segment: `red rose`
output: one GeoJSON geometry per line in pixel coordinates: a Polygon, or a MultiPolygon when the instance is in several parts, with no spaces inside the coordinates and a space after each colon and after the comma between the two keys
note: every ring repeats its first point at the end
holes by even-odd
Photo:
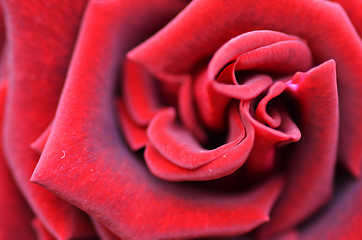
{"type": "Polygon", "coordinates": [[[362,183],[360,179],[362,156],[362,40],[362,2],[357,0],[332,2],[319,0],[261,1],[175,0],[142,0],[40,1],[26,1],[4,0],[1,5],[3,13],[2,35],[0,103],[2,138],[0,164],[0,239],[185,239],[205,237],[237,237],[241,239],[362,239],[362,183]]]}

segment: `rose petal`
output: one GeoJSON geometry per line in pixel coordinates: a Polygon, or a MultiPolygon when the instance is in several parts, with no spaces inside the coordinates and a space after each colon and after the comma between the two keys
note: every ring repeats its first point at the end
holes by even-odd
{"type": "MultiPolygon", "coordinates": [[[[218,49],[210,62],[208,73],[210,78],[214,78],[226,63],[227,63],[234,59],[239,58],[236,66],[236,70],[251,69],[261,64],[262,65],[261,69],[268,70],[273,68],[268,64],[275,62],[278,66],[283,62],[290,65],[287,69],[292,67],[292,73],[298,70],[307,70],[311,64],[311,53],[306,44],[297,37],[290,35],[274,31],[262,30],[264,31],[251,31],[231,39],[218,49]],[[296,58],[291,61],[291,57],[296,58]],[[278,59],[274,57],[278,55],[278,59]]],[[[280,69],[285,71],[285,69],[280,69]]]]}
{"type": "Polygon", "coordinates": [[[157,92],[158,89],[155,86],[157,83],[154,78],[137,63],[127,59],[124,63],[124,74],[122,83],[123,97],[126,108],[127,106],[127,111],[134,121],[141,126],[147,126],[157,112],[161,105],[157,92]]]}
{"type": "Polygon", "coordinates": [[[274,116],[270,116],[267,112],[266,107],[267,109],[267,105],[270,101],[272,99],[279,95],[284,91],[287,86],[282,82],[278,81],[279,82],[274,83],[269,89],[267,94],[258,104],[257,108],[256,108],[254,117],[259,121],[268,125],[273,128],[277,128],[281,123],[281,118],[280,114],[277,113],[279,112],[274,112],[274,116]]]}
{"type": "Polygon", "coordinates": [[[300,107],[300,127],[302,134],[302,139],[296,144],[291,156],[288,160],[288,183],[284,192],[272,212],[272,221],[261,227],[259,234],[266,237],[278,233],[291,227],[303,220],[309,216],[322,206],[331,196],[336,158],[336,150],[338,139],[338,99],[336,83],[335,62],[331,60],[321,65],[314,68],[306,73],[297,73],[289,83],[289,88],[293,96],[297,100],[300,107]]]}
{"type": "Polygon", "coordinates": [[[30,145],[32,149],[33,149],[39,153],[40,154],[41,154],[46,144],[46,142],[51,132],[52,128],[52,121],[48,126],[38,138],[30,145]]]}
{"type": "MultiPolygon", "coordinates": [[[[362,94],[362,85],[360,84],[362,76],[362,42],[345,12],[340,5],[326,1],[311,0],[293,0],[286,2],[281,0],[273,1],[263,0],[253,1],[249,0],[243,1],[193,0],[189,6],[161,31],[136,48],[128,56],[146,66],[148,70],[157,76],[168,76],[169,78],[183,76],[193,70],[197,63],[210,57],[221,45],[236,36],[246,32],[262,29],[269,29],[295,35],[306,40],[316,63],[319,64],[333,58],[337,64],[338,85],[340,112],[339,154],[342,162],[356,176],[361,176],[362,154],[362,126],[359,121],[362,117],[362,102],[360,98],[362,94]]],[[[360,9],[357,4],[356,11],[358,15],[360,9]]]]}
{"type": "MultiPolygon", "coordinates": [[[[285,109],[281,109],[280,119],[281,125],[276,129],[271,128],[257,121],[250,116],[250,114],[247,115],[249,119],[253,125],[255,129],[255,140],[253,148],[247,161],[245,165],[246,170],[245,171],[246,175],[251,179],[256,179],[259,177],[264,176],[274,168],[276,159],[276,147],[287,144],[287,143],[296,142],[301,138],[301,133],[299,129],[290,117],[286,112],[285,109]]],[[[272,86],[271,90],[275,86],[281,86],[281,90],[285,88],[281,82],[277,82],[272,86]]]]}
{"type": "Polygon", "coordinates": [[[121,239],[116,236],[106,228],[102,225],[96,220],[93,218],[92,220],[95,228],[99,236],[102,240],[118,240],[121,239]]]}
{"type": "Polygon", "coordinates": [[[193,85],[191,79],[188,79],[183,82],[179,92],[179,104],[178,108],[181,120],[184,125],[193,135],[197,140],[201,142],[205,142],[207,141],[207,137],[204,129],[199,120],[199,117],[196,112],[195,103],[192,92],[193,85]]]}
{"type": "Polygon", "coordinates": [[[274,73],[292,74],[297,71],[305,71],[312,67],[312,55],[307,45],[303,41],[299,40],[288,40],[275,43],[268,46],[261,47],[252,51],[245,53],[238,58],[237,63],[235,67],[237,71],[242,70],[253,69],[271,72],[274,73]]]}
{"type": "Polygon", "coordinates": [[[165,157],[171,162],[179,167],[192,170],[200,167],[209,163],[224,154],[231,149],[232,149],[242,140],[244,136],[240,134],[237,138],[217,148],[211,150],[207,150],[200,145],[185,128],[178,126],[173,122],[175,117],[175,111],[172,109],[168,109],[158,114],[151,123],[148,129],[149,142],[165,157]]]}
{"type": "Polygon", "coordinates": [[[362,6],[362,2],[359,0],[329,0],[331,1],[339,3],[344,8],[352,22],[356,30],[362,38],[362,16],[361,12],[362,6]]]}
{"type": "MultiPolygon", "coordinates": [[[[230,174],[240,168],[247,158],[252,148],[254,139],[254,130],[251,125],[246,119],[245,112],[249,110],[241,102],[239,111],[235,104],[230,110],[229,119],[230,131],[228,139],[230,142],[214,150],[197,150],[197,146],[187,146],[179,147],[183,144],[188,144],[191,140],[184,138],[185,143],[180,143],[176,141],[172,142],[171,137],[167,137],[168,141],[164,142],[164,146],[161,145],[161,150],[154,145],[152,139],[146,148],[145,155],[145,159],[148,166],[153,174],[163,179],[171,181],[191,181],[216,179],[230,174]],[[168,150],[171,151],[171,154],[164,152],[168,150]],[[189,162],[193,160],[194,162],[189,162]]],[[[155,131],[162,128],[154,126],[155,131]]],[[[162,140],[158,144],[162,144],[162,140]]],[[[181,139],[181,137],[174,139],[181,139]]]]}
{"type": "MultiPolygon", "coordinates": [[[[219,83],[215,81],[211,83],[213,89],[214,89],[220,94],[233,98],[240,100],[250,100],[256,97],[270,86],[272,82],[272,78],[265,74],[257,74],[247,78],[245,82],[241,85],[232,85],[219,83]]],[[[223,77],[225,71],[223,71],[220,76],[220,78],[223,77]]],[[[233,73],[234,71],[236,69],[233,69],[233,73]]],[[[236,64],[231,64],[234,65],[236,64]]]]}
{"type": "MultiPolygon", "coordinates": [[[[6,163],[2,152],[2,148],[0,146],[0,217],[0,239],[36,239],[35,233],[31,227],[30,223],[33,216],[33,214],[23,198],[12,178],[11,174],[6,165],[6,163]]],[[[0,125],[2,125],[4,106],[5,97],[6,91],[6,83],[2,80],[0,87],[0,125]]]]}
{"type": "Polygon", "coordinates": [[[277,236],[270,239],[271,240],[299,240],[301,239],[300,236],[299,232],[295,230],[292,230],[288,231],[277,236]]]}
{"type": "Polygon", "coordinates": [[[86,1],[67,1],[60,4],[50,3],[46,1],[3,1],[8,48],[8,56],[5,60],[9,68],[9,85],[2,136],[5,156],[9,167],[19,188],[37,217],[41,221],[51,234],[60,239],[66,239],[74,237],[84,237],[93,235],[92,227],[85,214],[44,189],[29,182],[33,170],[40,156],[29,146],[44,130],[51,121],[54,115],[77,34],[79,24],[86,1]]]}
{"type": "MultiPolygon", "coordinates": [[[[218,131],[222,130],[225,126],[224,122],[226,109],[230,101],[230,97],[226,97],[214,90],[211,85],[212,79],[208,78],[206,69],[201,69],[196,75],[194,81],[194,88],[193,90],[196,102],[197,109],[200,117],[204,124],[210,129],[218,131]]],[[[230,80],[234,73],[234,64],[229,64],[222,73],[229,76],[225,78],[230,80]]]]}
{"type": "Polygon", "coordinates": [[[343,190],[336,193],[332,202],[322,214],[308,225],[308,228],[304,228],[302,232],[302,240],[312,240],[325,239],[338,240],[343,239],[358,240],[362,238],[362,210],[361,206],[362,198],[362,181],[354,181],[348,183],[343,190]]]}
{"type": "Polygon", "coordinates": [[[147,140],[147,129],[144,127],[137,125],[129,115],[125,108],[124,104],[122,100],[118,100],[116,104],[117,105],[119,124],[122,130],[123,135],[132,150],[138,150],[146,146],[147,140]]]}
{"type": "Polygon", "coordinates": [[[37,239],[40,240],[55,240],[55,239],[48,231],[41,222],[41,221],[35,218],[35,219],[32,220],[32,225],[33,227],[36,231],[37,235],[37,239]]]}

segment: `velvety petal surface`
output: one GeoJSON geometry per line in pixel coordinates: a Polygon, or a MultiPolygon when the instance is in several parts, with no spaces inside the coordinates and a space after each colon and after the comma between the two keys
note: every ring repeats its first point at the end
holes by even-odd
{"type": "MultiPolygon", "coordinates": [[[[30,209],[25,200],[22,196],[17,187],[6,164],[3,153],[2,152],[2,148],[0,148],[0,217],[0,239],[27,239],[31,240],[36,239],[35,233],[31,227],[31,219],[33,218],[33,214],[30,209]]],[[[3,79],[0,85],[0,125],[2,125],[6,90],[6,83],[3,79]]]]}
{"type": "Polygon", "coordinates": [[[157,90],[157,83],[156,79],[149,74],[144,68],[137,63],[130,60],[125,60],[123,70],[124,72],[122,84],[123,98],[127,109],[134,122],[141,126],[147,126],[157,112],[161,105],[157,90]]]}
{"type": "Polygon", "coordinates": [[[303,230],[301,239],[306,240],[328,239],[335,240],[346,239],[357,240],[362,238],[362,210],[361,206],[362,198],[362,181],[351,181],[346,184],[345,183],[343,188],[338,190],[332,202],[319,217],[310,222],[303,230]]]}
{"type": "Polygon", "coordinates": [[[93,234],[91,225],[84,213],[44,189],[29,182],[31,176],[40,155],[29,146],[45,129],[53,118],[63,84],[77,34],[79,23],[87,1],[68,1],[58,4],[45,1],[2,1],[4,13],[8,52],[6,60],[8,67],[8,92],[6,102],[2,139],[4,153],[9,167],[19,188],[37,217],[52,235],[60,239],[68,239],[74,237],[89,236],[93,234]]]}
{"type": "MultiPolygon", "coordinates": [[[[232,123],[240,127],[236,132],[240,134],[236,138],[214,149],[208,150],[202,147],[192,136],[186,129],[181,127],[174,123],[175,113],[176,112],[171,109],[166,110],[154,118],[148,129],[149,142],[163,155],[174,164],[186,169],[195,169],[207,164],[236,146],[244,137],[244,135],[249,135],[253,138],[252,130],[248,127],[249,133],[245,134],[244,131],[243,123],[238,123],[241,121],[236,106],[236,114],[232,113],[231,120],[232,123]]],[[[247,145],[252,145],[252,143],[247,145]]]]}
{"type": "Polygon", "coordinates": [[[348,16],[351,20],[356,30],[362,38],[362,1],[358,0],[331,0],[331,1],[339,3],[345,10],[347,12],[348,16]]]}
{"type": "MultiPolygon", "coordinates": [[[[247,158],[253,146],[254,138],[254,130],[250,122],[248,121],[245,112],[249,110],[241,103],[239,108],[236,103],[230,107],[229,114],[229,132],[228,141],[223,145],[217,148],[211,150],[207,150],[201,147],[191,136],[180,129],[169,129],[164,125],[156,126],[151,124],[149,134],[150,140],[145,152],[145,160],[152,173],[161,178],[171,181],[182,181],[209,180],[219,178],[230,174],[242,166],[247,158]],[[159,129],[166,129],[165,132],[159,129]],[[160,138],[155,141],[156,137],[160,138]],[[175,141],[179,138],[179,142],[175,141]],[[150,136],[153,134],[157,136],[150,136]]],[[[167,118],[167,111],[164,116],[167,118]]]]}
{"type": "Polygon", "coordinates": [[[37,237],[38,240],[55,240],[55,239],[48,231],[43,225],[42,222],[35,218],[32,221],[32,225],[35,231],[36,231],[37,237]]]}
{"type": "Polygon", "coordinates": [[[289,83],[289,90],[298,103],[300,120],[299,126],[302,134],[301,140],[295,144],[290,157],[286,160],[288,184],[277,204],[274,206],[272,214],[272,221],[262,226],[259,232],[261,236],[268,236],[286,230],[308,217],[329,200],[332,193],[333,180],[334,176],[338,135],[338,103],[336,83],[335,62],[332,59],[316,67],[305,73],[297,73],[289,83]]]}
{"type": "Polygon", "coordinates": [[[138,150],[146,146],[147,140],[147,128],[141,126],[134,122],[132,118],[130,117],[128,112],[122,100],[118,100],[116,103],[120,128],[122,132],[125,139],[132,150],[138,150]]]}
{"type": "Polygon", "coordinates": [[[111,232],[96,220],[94,219],[92,219],[94,225],[99,237],[103,240],[116,240],[120,239],[111,232]]]}

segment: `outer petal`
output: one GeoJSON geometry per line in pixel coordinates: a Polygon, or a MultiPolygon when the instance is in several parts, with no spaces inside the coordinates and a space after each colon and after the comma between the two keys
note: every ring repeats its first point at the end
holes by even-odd
{"type": "Polygon", "coordinates": [[[300,235],[298,231],[294,230],[289,230],[291,231],[288,231],[278,236],[271,239],[269,240],[300,240],[300,235]]]}
{"type": "Polygon", "coordinates": [[[303,229],[302,240],[308,240],[328,239],[333,240],[357,240],[362,239],[362,210],[361,206],[362,200],[362,181],[348,181],[348,184],[344,183],[342,188],[337,191],[332,202],[322,214],[303,229]]]}
{"type": "Polygon", "coordinates": [[[40,240],[55,240],[55,239],[47,230],[39,220],[35,218],[32,222],[33,228],[36,230],[37,234],[37,239],[40,240]]]}
{"type": "MultiPolygon", "coordinates": [[[[113,104],[113,86],[119,55],[115,53],[121,39],[127,35],[122,28],[127,19],[125,13],[131,14],[140,9],[134,9],[134,2],[116,1],[107,2],[99,1],[90,4],[74,58],[49,139],[31,180],[40,184],[89,213],[102,224],[122,238],[145,239],[195,237],[214,235],[235,235],[249,231],[268,219],[267,215],[280,190],[281,182],[277,178],[251,192],[227,196],[211,195],[200,190],[195,191],[174,183],[167,183],[153,177],[121,141],[118,134],[113,104]],[[104,30],[102,36],[93,30],[100,28],[104,30]],[[64,158],[63,150],[67,153],[64,158]],[[88,54],[91,49],[93,54],[88,54]]],[[[163,12],[149,11],[149,4],[140,16],[146,16],[150,13],[160,16],[163,12]]]]}
{"type": "Polygon", "coordinates": [[[353,23],[356,30],[362,38],[362,1],[360,0],[331,0],[331,1],[339,3],[344,8],[352,22],[353,23]]]}
{"type": "Polygon", "coordinates": [[[4,129],[2,136],[5,156],[9,167],[13,174],[14,178],[31,207],[39,219],[50,232],[59,239],[65,239],[92,235],[93,231],[90,222],[82,212],[45,190],[29,182],[33,170],[40,156],[29,146],[42,132],[52,119],[62,87],[76,36],[80,19],[86,2],[81,0],[76,3],[72,1],[63,2],[59,5],[45,1],[2,1],[4,11],[8,45],[8,56],[7,61],[9,73],[9,85],[5,112],[4,129]]]}
{"type": "Polygon", "coordinates": [[[111,232],[96,220],[93,218],[92,220],[99,237],[103,240],[116,240],[120,239],[111,232]]]}
{"type": "Polygon", "coordinates": [[[300,130],[302,134],[301,140],[297,143],[291,155],[285,164],[288,166],[287,173],[288,184],[281,198],[273,209],[272,216],[272,221],[261,227],[260,235],[266,236],[283,231],[295,225],[309,216],[325,203],[331,197],[335,166],[338,129],[338,105],[336,85],[335,64],[333,60],[331,60],[305,73],[297,73],[289,84],[290,91],[298,102],[300,115],[300,130]]]}
{"type": "Polygon", "coordinates": [[[162,78],[179,78],[190,73],[198,62],[208,59],[221,45],[233,37],[252,30],[269,29],[295,35],[306,40],[313,54],[315,62],[319,64],[333,58],[337,64],[338,86],[341,116],[340,123],[339,152],[341,159],[351,172],[356,176],[361,175],[362,151],[362,126],[359,121],[362,117],[362,103],[361,99],[362,91],[362,42],[343,9],[337,4],[326,1],[312,0],[271,1],[267,0],[226,1],[210,0],[195,0],[164,29],[131,52],[128,56],[143,64],[154,74],[162,78]]]}
{"type": "MultiPolygon", "coordinates": [[[[31,240],[36,239],[35,233],[31,227],[31,221],[33,214],[29,208],[26,202],[23,198],[18,190],[16,185],[13,180],[11,174],[7,168],[1,147],[0,148],[0,217],[0,239],[27,239],[31,240]]],[[[0,126],[2,126],[3,113],[4,107],[5,93],[6,91],[5,82],[0,83],[0,126]]]]}

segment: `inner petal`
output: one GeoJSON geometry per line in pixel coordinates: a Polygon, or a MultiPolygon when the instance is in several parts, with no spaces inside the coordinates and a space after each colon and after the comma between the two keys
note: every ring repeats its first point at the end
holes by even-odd
{"type": "Polygon", "coordinates": [[[281,117],[279,112],[274,108],[271,109],[271,114],[268,114],[267,110],[267,106],[270,101],[281,94],[286,88],[287,87],[283,82],[279,81],[277,81],[270,87],[266,96],[259,102],[254,114],[254,118],[261,122],[262,123],[266,124],[273,128],[276,128],[280,126],[281,122],[281,117]]]}
{"type": "Polygon", "coordinates": [[[178,105],[179,113],[181,120],[184,125],[193,135],[199,142],[203,143],[207,143],[207,137],[204,129],[200,121],[199,122],[199,117],[196,111],[194,97],[192,93],[193,89],[192,90],[193,85],[191,79],[187,79],[187,80],[183,82],[181,87],[179,91],[178,100],[178,105]]]}
{"type": "Polygon", "coordinates": [[[278,118],[272,118],[266,113],[265,108],[266,102],[270,100],[274,96],[278,96],[287,87],[283,82],[279,81],[274,84],[270,89],[270,91],[262,101],[262,107],[258,106],[257,109],[264,108],[264,112],[259,111],[262,116],[258,118],[253,118],[250,113],[248,116],[255,129],[255,140],[254,145],[249,157],[246,162],[245,166],[248,179],[255,179],[261,177],[275,169],[277,157],[276,151],[277,147],[292,142],[297,142],[301,137],[301,133],[298,127],[292,120],[284,106],[280,106],[274,111],[278,112],[278,118]],[[270,121],[276,128],[264,125],[263,122],[257,121],[260,119],[270,121]]]}
{"type": "Polygon", "coordinates": [[[214,151],[192,152],[193,149],[188,149],[184,142],[175,142],[171,140],[167,147],[181,153],[187,159],[177,159],[180,161],[168,158],[173,157],[169,154],[165,153],[165,149],[160,148],[160,146],[156,146],[152,140],[147,144],[145,152],[145,160],[151,172],[158,177],[170,181],[199,181],[215,179],[230,175],[242,166],[249,155],[253,145],[254,139],[254,129],[246,117],[247,108],[241,102],[238,109],[238,104],[232,104],[229,113],[230,126],[228,139],[229,143],[225,144],[214,151]],[[200,162],[192,168],[186,166],[184,160],[189,161],[188,165],[192,164],[193,159],[200,162]],[[207,155],[209,155],[210,159],[206,159],[207,155]],[[184,145],[184,149],[179,147],[184,145]],[[222,154],[217,155],[219,152],[222,154]]]}
{"type": "Polygon", "coordinates": [[[288,74],[292,74],[298,71],[306,71],[312,67],[312,55],[310,49],[304,41],[299,39],[295,40],[288,40],[282,41],[258,48],[240,55],[238,58],[235,69],[238,70],[254,69],[276,73],[288,74]]]}
{"type": "Polygon", "coordinates": [[[156,115],[149,126],[148,131],[149,142],[157,151],[174,164],[180,167],[188,169],[195,169],[209,163],[237,145],[245,136],[244,132],[245,130],[243,125],[240,121],[240,116],[237,109],[232,108],[230,115],[230,123],[234,132],[228,137],[231,141],[224,144],[223,145],[211,150],[207,150],[200,145],[187,129],[179,125],[174,122],[175,116],[175,111],[171,108],[163,111],[156,115]]]}
{"type": "Polygon", "coordinates": [[[156,81],[144,68],[137,63],[131,60],[126,60],[124,64],[124,72],[122,84],[122,90],[125,106],[127,109],[130,116],[135,122],[141,126],[147,126],[157,112],[161,105],[157,93],[157,89],[155,85],[156,81]]]}

